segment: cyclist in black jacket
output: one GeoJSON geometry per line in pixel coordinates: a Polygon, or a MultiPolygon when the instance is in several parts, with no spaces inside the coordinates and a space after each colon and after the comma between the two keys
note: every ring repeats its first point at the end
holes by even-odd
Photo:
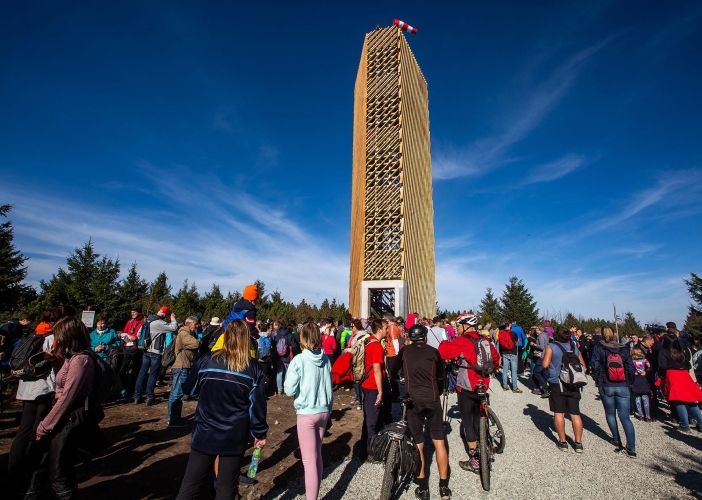
{"type": "Polygon", "coordinates": [[[426,343],[427,329],[424,325],[413,325],[406,334],[412,343],[402,348],[391,369],[391,379],[397,379],[400,368],[404,370],[405,390],[413,402],[407,411],[407,421],[409,429],[419,450],[421,461],[421,468],[417,478],[418,487],[415,491],[416,497],[423,500],[431,498],[424,468],[424,422],[428,419],[431,437],[436,453],[440,479],[439,484],[441,500],[451,499],[451,491],[448,487],[448,453],[445,441],[446,435],[440,399],[445,371],[445,364],[437,350],[426,343]]]}

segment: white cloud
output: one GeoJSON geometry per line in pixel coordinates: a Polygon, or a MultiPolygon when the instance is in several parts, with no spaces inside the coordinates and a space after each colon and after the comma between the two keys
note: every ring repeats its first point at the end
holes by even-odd
{"type": "Polygon", "coordinates": [[[466,149],[445,149],[436,153],[432,159],[434,179],[449,179],[458,177],[483,175],[501,166],[515,160],[507,157],[508,150],[515,144],[521,141],[532,131],[537,128],[548,114],[564,97],[575,81],[581,70],[588,60],[610,43],[611,37],[576,53],[569,58],[546,78],[533,88],[526,91],[526,96],[504,120],[506,125],[498,134],[481,139],[466,149]]]}
{"type": "Polygon", "coordinates": [[[550,182],[563,177],[579,169],[585,165],[586,160],[584,156],[569,154],[557,160],[537,166],[530,171],[524,183],[529,184],[544,182],[550,182]]]}

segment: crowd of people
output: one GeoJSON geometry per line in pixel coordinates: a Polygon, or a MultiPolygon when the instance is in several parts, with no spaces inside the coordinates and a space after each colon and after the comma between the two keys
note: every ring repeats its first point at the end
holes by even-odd
{"type": "Polygon", "coordinates": [[[571,416],[574,452],[584,452],[580,402],[587,373],[596,384],[615,450],[634,459],[637,455],[632,415],[647,422],[660,417],[665,401],[681,432],[701,431],[702,337],[689,338],[672,323],[651,328],[646,335],[620,339],[610,327],[602,327],[589,334],[545,321],[525,330],[512,319],[481,325],[474,314],[465,312],[452,321],[409,314],[405,320],[386,313],[382,318],[309,321],[302,324],[257,318],[258,289],[250,284],[225,321],[190,316],[179,322],[166,305],[147,317],[136,304],[121,332],[111,327],[108,318],[99,316],[91,333],[68,306],[43,312],[32,336],[20,335],[32,318],[14,324],[15,351],[21,352],[20,339],[34,338],[43,369],[20,377],[16,398],[23,403],[21,421],[10,450],[9,473],[14,498],[40,498],[49,488],[58,499],[73,499],[78,488],[74,465],[81,457],[89,469],[91,453],[105,448],[98,425],[103,415],[97,390],[107,367],[118,375],[118,399],[126,403],[155,405],[155,388],[161,384],[168,368],[172,372],[167,414],[168,427],[192,426],[190,453],[177,499],[197,499],[214,471],[216,499],[236,499],[240,472],[246,450],[266,447],[268,398],[290,397],[297,416],[297,432],[305,475],[306,499],[318,499],[322,473],[322,441],[330,420],[334,391],[355,390],[353,406],[363,411],[359,460],[376,462],[371,449],[374,437],[393,419],[391,408],[403,395],[411,397],[406,423],[419,450],[415,496],[421,499],[431,498],[424,462],[425,425],[433,442],[439,474],[438,492],[443,500],[451,498],[448,451],[442,397],[455,392],[468,456],[456,462],[463,471],[480,472],[478,437],[479,409],[477,387],[488,389],[494,378],[505,392],[520,393],[519,376],[533,384],[532,394],[549,400],[560,450],[568,452],[564,415],[571,416]],[[182,401],[198,398],[193,421],[182,418],[182,401]]]}

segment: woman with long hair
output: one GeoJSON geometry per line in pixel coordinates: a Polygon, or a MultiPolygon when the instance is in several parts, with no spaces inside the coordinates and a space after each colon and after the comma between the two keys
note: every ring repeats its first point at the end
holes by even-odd
{"type": "MultiPolygon", "coordinates": [[[[321,344],[324,352],[329,359],[330,363],[333,363],[335,359],[335,352],[337,348],[337,344],[335,336],[332,327],[327,326],[321,339],[321,344]]],[[[302,334],[299,335],[302,337],[302,334]]],[[[304,347],[301,348],[304,350],[304,347]]]]}
{"type": "Polygon", "coordinates": [[[598,387],[608,425],[612,434],[612,442],[615,446],[615,452],[625,453],[629,458],[636,458],[635,437],[635,429],[630,419],[631,401],[630,385],[634,382],[636,370],[628,347],[616,341],[614,333],[611,328],[605,326],[602,330],[602,341],[594,346],[591,362],[593,377],[598,387]],[[617,415],[622,425],[626,439],[626,447],[623,446],[617,423],[617,415]]]}
{"type": "Polygon", "coordinates": [[[702,414],[697,404],[702,401],[702,391],[693,380],[689,372],[691,368],[690,355],[689,351],[683,349],[678,338],[671,337],[667,343],[669,347],[661,351],[659,355],[659,374],[663,380],[662,384],[665,397],[672,408],[676,409],[679,419],[679,431],[686,433],[690,433],[690,416],[697,421],[696,430],[702,432],[702,414]]]}
{"type": "Polygon", "coordinates": [[[192,432],[191,447],[188,463],[177,500],[198,499],[218,456],[218,468],[216,492],[216,500],[229,500],[237,497],[240,470],[250,435],[254,437],[254,447],[264,448],[266,442],[267,426],[266,415],[265,374],[259,363],[251,358],[249,350],[250,345],[249,328],[243,320],[233,320],[225,329],[222,349],[205,355],[195,364],[183,385],[183,392],[191,396],[199,393],[198,403],[195,413],[192,432]]]}
{"type": "MultiPolygon", "coordinates": [[[[49,413],[39,424],[36,430],[35,442],[48,442],[50,462],[42,461],[38,471],[39,485],[48,476],[53,491],[60,499],[70,499],[75,497],[78,488],[75,466],[79,442],[83,442],[89,418],[85,413],[86,400],[93,385],[95,362],[91,355],[89,333],[83,322],[72,316],[57,321],[53,328],[55,343],[52,353],[55,357],[64,360],[61,368],[56,375],[56,388],[53,405],[49,413]]],[[[40,492],[43,488],[36,488],[36,482],[33,486],[33,492],[40,492]]]]}
{"type": "Polygon", "coordinates": [[[323,350],[319,330],[314,323],[305,323],[300,332],[301,354],[294,357],[289,366],[284,386],[286,395],[294,398],[294,405],[297,415],[297,432],[305,474],[306,500],[317,500],[323,469],[321,451],[323,438],[332,407],[333,390],[330,360],[323,350]]]}

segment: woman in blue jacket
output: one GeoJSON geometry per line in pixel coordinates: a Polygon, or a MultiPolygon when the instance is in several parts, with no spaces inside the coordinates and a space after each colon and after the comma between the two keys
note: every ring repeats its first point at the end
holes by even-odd
{"type": "Polygon", "coordinates": [[[249,357],[249,328],[243,320],[235,320],[229,323],[224,333],[223,348],[213,353],[206,354],[194,365],[182,387],[185,394],[194,395],[200,393],[194,418],[189,459],[177,500],[194,500],[198,498],[215,463],[219,456],[216,492],[216,500],[228,500],[236,497],[239,483],[239,472],[250,436],[254,437],[254,447],[265,447],[268,428],[266,417],[265,375],[259,363],[249,357]]]}
{"type": "Polygon", "coordinates": [[[617,342],[611,328],[605,327],[602,331],[602,341],[596,344],[593,350],[591,361],[591,367],[594,379],[599,389],[600,395],[605,411],[606,419],[613,436],[613,443],[616,447],[614,451],[625,453],[631,458],[636,458],[635,437],[635,430],[630,418],[631,403],[630,396],[630,386],[636,371],[628,347],[617,342]],[[626,447],[623,446],[617,423],[617,414],[622,425],[626,439],[626,447]]]}
{"type": "Polygon", "coordinates": [[[100,358],[106,361],[109,349],[117,347],[121,347],[121,341],[114,329],[109,328],[107,319],[105,316],[98,318],[96,325],[96,329],[90,333],[90,347],[100,358]]]}

